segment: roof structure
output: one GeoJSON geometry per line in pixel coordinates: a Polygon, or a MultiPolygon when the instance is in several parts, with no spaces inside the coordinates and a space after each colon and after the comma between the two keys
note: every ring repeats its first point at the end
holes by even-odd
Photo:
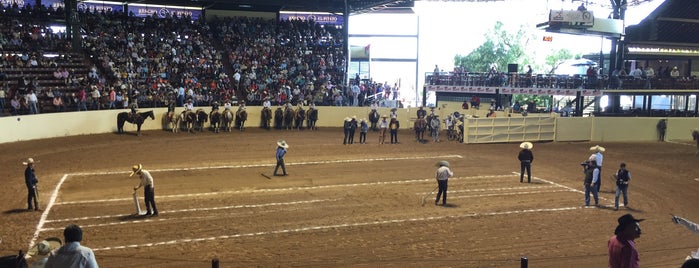
{"type": "Polygon", "coordinates": [[[231,10],[254,11],[270,12],[287,11],[320,12],[324,12],[341,14],[345,12],[345,2],[347,2],[350,14],[354,14],[370,12],[388,8],[408,8],[414,6],[414,0],[137,0],[135,1],[125,1],[128,3],[151,4],[178,6],[191,6],[202,7],[208,9],[231,10]]]}
{"type": "Polygon", "coordinates": [[[627,27],[626,36],[627,43],[640,45],[655,46],[664,46],[687,47],[699,48],[699,1],[693,0],[667,0],[638,25],[631,26],[627,27]]]}

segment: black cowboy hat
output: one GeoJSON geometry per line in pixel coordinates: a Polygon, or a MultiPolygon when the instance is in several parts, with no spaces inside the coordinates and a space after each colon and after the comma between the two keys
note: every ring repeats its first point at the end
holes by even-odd
{"type": "Polygon", "coordinates": [[[616,228],[614,233],[617,234],[621,233],[628,225],[631,225],[644,220],[645,219],[638,219],[634,218],[631,214],[626,214],[618,218],[618,225],[616,228]]]}

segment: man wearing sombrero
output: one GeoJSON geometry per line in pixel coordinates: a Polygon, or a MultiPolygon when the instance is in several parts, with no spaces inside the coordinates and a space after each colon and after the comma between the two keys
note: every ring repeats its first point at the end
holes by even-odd
{"type": "Polygon", "coordinates": [[[435,205],[439,205],[439,200],[442,196],[442,206],[446,205],[447,196],[448,180],[449,177],[453,176],[453,172],[449,169],[449,163],[446,161],[440,161],[435,165],[439,166],[436,172],[436,178],[438,185],[438,192],[435,201],[435,205]]]}
{"type": "Polygon", "coordinates": [[[35,174],[34,165],[35,162],[33,158],[28,158],[27,162],[23,162],[23,165],[27,166],[25,170],[25,183],[28,191],[27,200],[28,206],[27,211],[35,210],[39,210],[38,199],[38,190],[37,188],[38,180],[35,174]]]}
{"type": "Polygon", "coordinates": [[[148,170],[143,170],[142,164],[137,164],[132,167],[132,171],[129,176],[130,177],[137,173],[140,177],[140,184],[132,189],[135,191],[144,186],[144,198],[147,210],[146,216],[158,216],[158,212],[154,198],[154,183],[153,178],[148,170]]]}
{"type": "Polygon", "coordinates": [[[534,158],[533,154],[531,150],[533,148],[533,144],[530,142],[522,142],[520,145],[521,150],[518,155],[518,158],[520,162],[520,183],[522,183],[524,175],[525,170],[526,170],[528,181],[528,183],[531,183],[531,162],[533,162],[534,158]]]}
{"type": "Polygon", "coordinates": [[[276,176],[286,176],[288,175],[285,168],[285,164],[284,157],[286,153],[289,146],[288,145],[284,140],[277,141],[276,159],[277,163],[275,167],[273,175],[276,176]],[[283,174],[279,175],[277,173],[279,167],[283,168],[282,169],[283,174]]]}
{"type": "MultiPolygon", "coordinates": [[[[597,169],[599,170],[599,178],[601,178],[602,178],[601,171],[603,164],[603,157],[602,152],[605,152],[606,149],[604,147],[597,145],[590,147],[590,150],[593,151],[588,160],[589,161],[595,160],[597,165],[597,169]]],[[[597,182],[596,188],[597,186],[597,190],[599,193],[601,186],[601,179],[597,182]]]]}

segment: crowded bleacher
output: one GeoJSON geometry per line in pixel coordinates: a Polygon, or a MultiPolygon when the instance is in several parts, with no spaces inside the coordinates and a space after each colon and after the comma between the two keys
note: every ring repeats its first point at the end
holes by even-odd
{"type": "MultiPolygon", "coordinates": [[[[342,30],[334,27],[324,27],[311,21],[279,21],[247,17],[203,19],[180,18],[171,16],[142,18],[120,12],[97,11],[80,11],[82,47],[73,49],[64,32],[54,33],[50,25],[60,24],[64,15],[62,10],[43,7],[15,7],[6,7],[0,19],[4,27],[0,32],[0,87],[1,114],[15,115],[52,112],[126,108],[131,106],[144,107],[165,107],[173,103],[181,107],[186,99],[192,99],[196,106],[207,106],[216,101],[232,100],[256,105],[268,98],[275,104],[302,102],[307,105],[312,102],[318,105],[349,105],[353,99],[350,88],[343,84],[345,60],[342,30]]],[[[381,84],[371,82],[361,85],[365,96],[376,93],[381,84]]]]}

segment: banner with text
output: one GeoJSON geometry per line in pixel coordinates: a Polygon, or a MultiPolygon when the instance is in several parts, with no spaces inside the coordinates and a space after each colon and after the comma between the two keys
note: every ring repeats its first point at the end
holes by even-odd
{"type": "Polygon", "coordinates": [[[198,9],[190,8],[182,6],[160,6],[136,5],[132,4],[128,6],[128,12],[133,14],[137,17],[149,17],[155,15],[159,18],[164,18],[169,15],[173,17],[177,17],[190,16],[192,20],[197,20],[202,14],[202,10],[198,9]]]}
{"type": "Polygon", "coordinates": [[[25,6],[29,5],[32,7],[33,7],[37,4],[37,0],[0,0],[0,5],[2,5],[2,7],[11,7],[16,4],[20,9],[25,7],[25,6]]]}
{"type": "Polygon", "coordinates": [[[576,96],[578,91],[583,96],[601,96],[604,92],[597,90],[575,89],[545,88],[528,88],[506,87],[496,87],[474,86],[459,86],[437,85],[428,85],[426,90],[434,92],[469,93],[491,94],[495,94],[498,90],[500,94],[517,94],[540,95],[559,95],[576,96]]]}
{"type": "MultiPolygon", "coordinates": [[[[118,2],[104,1],[85,1],[77,3],[77,10],[85,12],[100,12],[104,11],[109,12],[123,12],[123,4],[118,2]]],[[[42,0],[42,4],[47,7],[52,7],[53,9],[64,8],[65,6],[63,0],[42,0]]]]}
{"type": "Polygon", "coordinates": [[[296,13],[279,13],[279,21],[289,20],[314,21],[319,24],[326,24],[342,26],[344,21],[343,16],[339,15],[331,14],[306,13],[305,13],[300,12],[296,13]]]}

